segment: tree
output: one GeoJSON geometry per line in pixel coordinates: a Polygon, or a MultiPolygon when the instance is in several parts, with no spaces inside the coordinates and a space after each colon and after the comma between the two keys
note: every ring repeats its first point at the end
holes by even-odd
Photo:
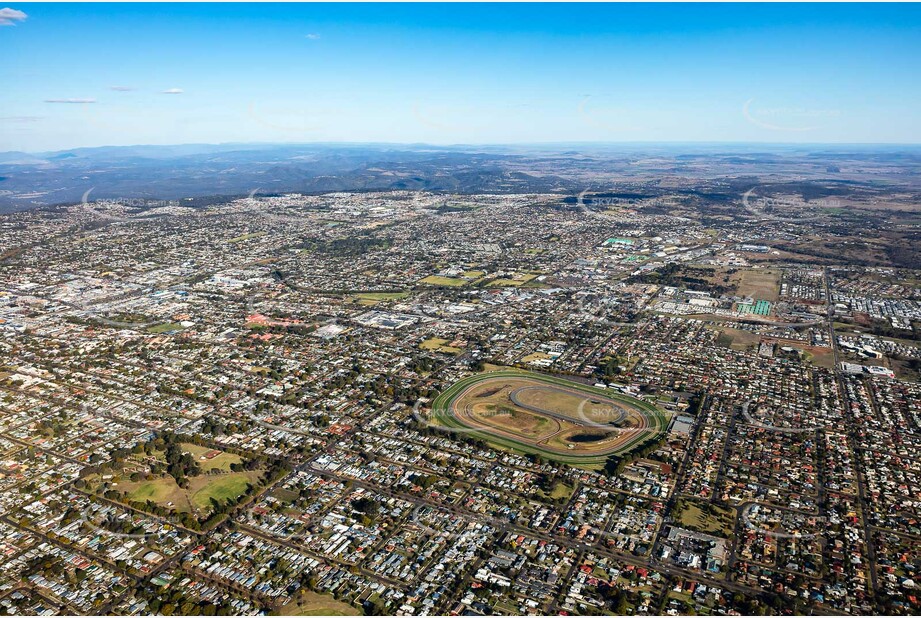
{"type": "Polygon", "coordinates": [[[622,591],[614,605],[614,614],[624,616],[627,614],[628,605],[628,601],[626,595],[622,591]]]}

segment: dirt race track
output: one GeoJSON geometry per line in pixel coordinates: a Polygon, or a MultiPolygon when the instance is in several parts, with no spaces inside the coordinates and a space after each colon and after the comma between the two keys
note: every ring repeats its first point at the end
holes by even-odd
{"type": "Polygon", "coordinates": [[[581,467],[600,468],[611,454],[624,454],[656,439],[665,431],[668,421],[666,414],[648,402],[615,392],[541,374],[512,370],[505,370],[468,377],[455,383],[436,398],[432,405],[432,418],[439,426],[471,434],[496,446],[542,457],[581,467]]]}

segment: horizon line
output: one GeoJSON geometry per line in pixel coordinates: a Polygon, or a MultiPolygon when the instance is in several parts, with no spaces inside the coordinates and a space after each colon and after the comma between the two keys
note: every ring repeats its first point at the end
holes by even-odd
{"type": "Polygon", "coordinates": [[[907,147],[915,148],[921,147],[921,142],[807,142],[715,141],[696,140],[690,141],[663,141],[645,140],[623,141],[562,141],[451,143],[418,142],[362,141],[343,141],[296,142],[268,141],[191,142],[159,144],[148,143],[128,144],[108,144],[92,146],[79,146],[49,150],[8,150],[0,151],[0,155],[19,154],[38,155],[70,152],[80,150],[131,148],[209,147],[298,146],[377,146],[426,147],[448,149],[500,147],[599,146],[620,146],[637,145],[660,146],[748,146],[771,147],[907,147]]]}

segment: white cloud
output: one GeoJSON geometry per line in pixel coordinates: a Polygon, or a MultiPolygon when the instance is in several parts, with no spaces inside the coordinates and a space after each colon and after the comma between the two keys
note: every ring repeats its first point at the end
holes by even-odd
{"type": "Polygon", "coordinates": [[[0,122],[21,123],[27,123],[36,122],[45,118],[41,116],[8,116],[6,117],[0,117],[0,122]]]}
{"type": "Polygon", "coordinates": [[[320,34],[316,33],[309,33],[304,37],[311,40],[316,40],[320,38],[320,34]]]}
{"type": "Polygon", "coordinates": [[[135,90],[133,87],[125,86],[112,86],[111,85],[110,90],[120,92],[129,92],[135,90]]]}
{"type": "Polygon", "coordinates": [[[162,94],[168,94],[172,95],[183,94],[184,90],[180,88],[172,88],[162,91],[162,94]]]}
{"type": "Polygon", "coordinates": [[[27,15],[25,12],[7,7],[0,9],[0,26],[14,26],[17,22],[26,21],[27,15]]]}
{"type": "Polygon", "coordinates": [[[82,104],[95,103],[97,99],[87,98],[66,98],[62,99],[46,99],[45,102],[48,103],[54,103],[77,104],[82,104]]]}

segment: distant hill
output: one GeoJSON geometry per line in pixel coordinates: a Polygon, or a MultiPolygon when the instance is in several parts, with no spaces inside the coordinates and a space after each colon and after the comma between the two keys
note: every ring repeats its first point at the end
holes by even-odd
{"type": "Polygon", "coordinates": [[[86,190],[93,188],[93,198],[151,198],[168,199],[222,195],[244,195],[252,191],[317,193],[335,191],[392,190],[424,190],[466,193],[504,193],[549,192],[574,195],[584,190],[633,192],[637,187],[614,187],[616,183],[652,183],[667,178],[736,178],[762,175],[793,182],[828,177],[831,166],[840,171],[833,173],[837,182],[848,182],[848,160],[861,167],[896,164],[903,169],[892,177],[901,183],[915,183],[913,174],[921,162],[921,148],[909,146],[804,146],[724,144],[546,144],[495,146],[450,146],[383,144],[192,144],[169,146],[129,146],[86,148],[44,153],[0,152],[0,211],[22,210],[47,205],[77,202],[86,190]]]}

